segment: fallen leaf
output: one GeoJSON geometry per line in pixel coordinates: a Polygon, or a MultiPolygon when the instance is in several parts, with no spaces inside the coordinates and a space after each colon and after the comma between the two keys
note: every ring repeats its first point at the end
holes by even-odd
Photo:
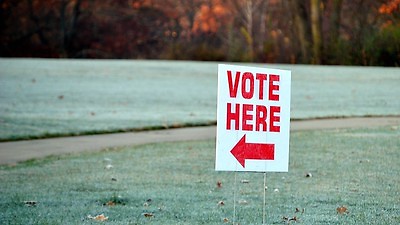
{"type": "Polygon", "coordinates": [[[107,218],[104,214],[99,214],[101,215],[94,216],[94,217],[90,215],[88,215],[88,218],[91,219],[98,221],[104,221],[108,220],[108,216],[107,218]]]}
{"type": "Polygon", "coordinates": [[[248,203],[248,201],[244,200],[239,200],[239,202],[238,203],[242,205],[247,205],[248,203]]]}
{"type": "Polygon", "coordinates": [[[219,181],[217,183],[217,188],[222,188],[222,183],[223,182],[219,181]]]}
{"type": "Polygon", "coordinates": [[[299,212],[304,213],[305,212],[305,208],[299,209],[301,208],[296,208],[295,211],[295,213],[301,213],[299,212]]]}
{"type": "Polygon", "coordinates": [[[105,204],[108,206],[114,206],[117,204],[113,201],[110,201],[105,204]]]}
{"type": "Polygon", "coordinates": [[[342,207],[339,207],[336,209],[338,214],[341,214],[348,213],[347,208],[344,206],[340,206],[342,207]]]}
{"type": "Polygon", "coordinates": [[[224,223],[228,223],[229,221],[229,219],[228,218],[224,218],[223,221],[224,223]]]}
{"type": "Polygon", "coordinates": [[[113,167],[113,165],[109,164],[105,166],[105,169],[112,169],[113,167]]]}
{"type": "Polygon", "coordinates": [[[282,218],[283,222],[284,221],[288,223],[288,224],[292,221],[293,221],[297,222],[298,220],[299,219],[295,216],[292,218],[284,216],[282,218]]]}
{"type": "Polygon", "coordinates": [[[36,206],[37,205],[37,201],[24,201],[24,204],[27,206],[31,207],[32,206],[36,206]]]}
{"type": "Polygon", "coordinates": [[[151,213],[143,213],[143,216],[149,218],[149,217],[153,217],[154,215],[151,213]]]}
{"type": "Polygon", "coordinates": [[[107,200],[103,202],[103,206],[109,206],[122,205],[126,205],[126,204],[128,200],[123,198],[121,198],[123,197],[119,195],[117,196],[113,195],[112,197],[107,200]]]}

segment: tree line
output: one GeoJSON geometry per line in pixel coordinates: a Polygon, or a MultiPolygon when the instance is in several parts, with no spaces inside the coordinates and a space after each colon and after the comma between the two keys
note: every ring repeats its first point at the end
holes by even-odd
{"type": "Polygon", "coordinates": [[[0,57],[94,58],[129,59],[156,59],[234,61],[277,63],[288,63],[349,65],[400,66],[400,0],[23,0],[19,1],[7,0],[0,0],[0,57]]]}

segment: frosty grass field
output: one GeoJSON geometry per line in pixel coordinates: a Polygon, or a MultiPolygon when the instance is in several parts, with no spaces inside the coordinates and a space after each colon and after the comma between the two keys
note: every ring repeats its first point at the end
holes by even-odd
{"type": "MultiPolygon", "coordinates": [[[[215,140],[202,141],[163,143],[104,150],[99,152],[47,157],[29,161],[12,166],[0,166],[0,224],[236,224],[262,224],[263,173],[237,173],[229,172],[214,172],[215,140]],[[235,197],[236,214],[233,213],[235,197]]],[[[214,123],[216,116],[217,63],[206,62],[54,60],[0,59],[0,139],[4,140],[120,130],[151,127],[162,127],[214,123]]],[[[288,173],[267,173],[266,202],[267,224],[400,224],[400,165],[400,127],[393,127],[292,132],[290,140],[290,161],[288,173]]],[[[400,71],[396,68],[376,68],[324,66],[245,64],[292,70],[292,118],[302,118],[400,114],[400,71]]]]}
{"type": "MultiPolygon", "coordinates": [[[[236,184],[233,172],[214,172],[215,150],[215,140],[203,141],[154,144],[116,149],[108,149],[101,152],[66,156],[56,156],[40,160],[34,160],[12,167],[0,167],[0,224],[172,224],[233,224],[262,224],[263,186],[263,173],[238,173],[236,184]],[[103,214],[107,219],[103,223],[92,218],[103,214]],[[236,195],[236,217],[233,216],[233,196],[236,195]]],[[[321,131],[294,132],[291,136],[290,164],[288,173],[267,173],[266,204],[267,224],[305,224],[344,224],[348,225],[371,224],[391,225],[400,223],[400,169],[398,160],[400,156],[400,129],[393,127],[384,127],[373,129],[349,129],[321,131]]]]}
{"type": "MultiPolygon", "coordinates": [[[[118,60],[59,60],[37,59],[0,59],[0,140],[4,140],[104,132],[138,129],[215,123],[216,117],[217,85],[217,62],[118,60]]],[[[374,115],[391,115],[400,113],[400,69],[395,68],[325,66],[286,65],[245,64],[245,65],[292,70],[292,94],[291,115],[292,119],[302,119],[306,118],[374,115]]]]}

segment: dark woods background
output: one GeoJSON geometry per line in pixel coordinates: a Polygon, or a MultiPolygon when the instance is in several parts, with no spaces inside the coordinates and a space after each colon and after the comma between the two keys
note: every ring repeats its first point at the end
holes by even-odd
{"type": "Polygon", "coordinates": [[[278,63],[297,63],[391,66],[400,66],[400,0],[17,0],[0,0],[0,57],[96,58],[129,59],[160,59],[238,61],[278,63]]]}

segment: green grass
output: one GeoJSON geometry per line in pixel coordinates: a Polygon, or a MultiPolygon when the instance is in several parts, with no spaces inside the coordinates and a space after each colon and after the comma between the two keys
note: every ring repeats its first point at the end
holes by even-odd
{"type": "MultiPolygon", "coordinates": [[[[176,126],[184,126],[188,124],[204,124],[215,123],[217,98],[217,62],[208,62],[133,60],[65,60],[43,59],[0,59],[0,141],[109,132],[176,126]]],[[[298,119],[324,117],[379,115],[398,115],[400,111],[400,70],[396,68],[325,66],[286,65],[244,64],[249,66],[267,67],[292,70],[292,91],[291,118],[298,119]]]]}
{"type": "MultiPolygon", "coordinates": [[[[95,216],[102,213],[109,218],[104,224],[224,224],[224,218],[232,224],[234,192],[236,193],[236,224],[261,224],[263,196],[263,173],[236,173],[236,184],[234,172],[214,172],[215,150],[215,140],[203,141],[153,144],[117,149],[107,149],[101,152],[62,156],[55,156],[39,160],[34,160],[11,167],[5,166],[0,167],[0,224],[103,224],[88,218],[88,215],[95,216]],[[27,206],[24,201],[37,201],[36,206],[27,206]],[[112,165],[112,169],[105,169],[108,164],[112,165]],[[223,187],[218,187],[217,182],[221,182],[223,187]],[[221,200],[225,205],[218,205],[221,200]],[[241,183],[246,179],[249,183],[241,183]]],[[[400,129],[396,127],[384,127],[372,129],[346,129],[340,130],[295,132],[291,134],[290,165],[288,173],[267,173],[267,224],[285,224],[283,217],[293,218],[295,215],[298,221],[291,224],[400,224],[400,167],[399,163],[400,129]],[[341,206],[347,207],[347,213],[338,214],[336,209],[341,206]],[[311,173],[313,177],[306,177],[306,173],[311,173]]]]}

